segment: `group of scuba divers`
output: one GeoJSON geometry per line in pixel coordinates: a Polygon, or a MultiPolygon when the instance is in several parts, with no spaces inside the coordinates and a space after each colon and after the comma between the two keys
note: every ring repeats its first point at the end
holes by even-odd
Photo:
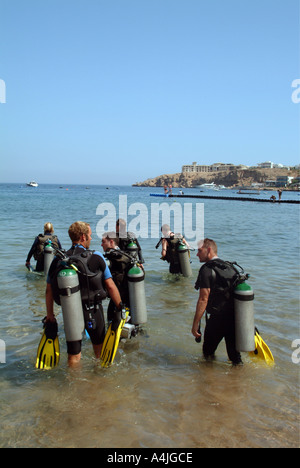
{"type": "MultiPolygon", "coordinates": [[[[72,224],[68,232],[72,245],[68,251],[63,250],[51,223],[45,223],[44,233],[37,236],[31,248],[26,261],[27,268],[31,269],[30,260],[33,255],[37,262],[36,271],[43,271],[47,279],[46,294],[46,303],[47,315],[43,321],[44,331],[38,348],[36,366],[40,369],[50,369],[58,365],[60,354],[58,336],[58,327],[54,311],[54,303],[61,306],[67,345],[68,365],[73,368],[80,363],[83,332],[91,341],[96,359],[100,359],[103,367],[107,367],[113,363],[121,337],[130,338],[138,333],[147,321],[147,312],[144,282],[145,276],[143,254],[139,243],[134,234],[126,231],[126,221],[119,219],[116,224],[116,231],[103,233],[101,245],[105,254],[90,249],[92,234],[89,223],[79,221],[72,224]],[[107,313],[107,330],[101,301],[109,297],[107,313]]],[[[217,244],[211,239],[207,238],[198,243],[197,257],[203,265],[200,269],[195,288],[200,291],[192,328],[192,332],[197,343],[202,341],[201,320],[204,315],[206,320],[203,344],[203,355],[207,360],[212,359],[219,344],[224,337],[229,360],[235,365],[243,364],[240,352],[244,351],[262,358],[269,364],[274,361],[272,354],[254,325],[253,290],[246,282],[249,277],[238,264],[221,260],[218,256],[217,244]]],[[[168,225],[162,225],[162,237],[156,247],[162,246],[161,259],[168,261],[170,273],[187,277],[192,276],[190,253],[191,248],[182,235],[173,233],[168,225]]]]}

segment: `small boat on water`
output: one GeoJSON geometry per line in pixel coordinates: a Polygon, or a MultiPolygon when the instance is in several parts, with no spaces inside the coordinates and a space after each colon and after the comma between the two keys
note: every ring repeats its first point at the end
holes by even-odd
{"type": "Polygon", "coordinates": [[[218,185],[213,182],[214,183],[206,183],[196,186],[196,188],[206,189],[221,190],[222,190],[227,188],[223,185],[218,185]]]}
{"type": "Polygon", "coordinates": [[[32,182],[27,183],[27,186],[34,187],[38,187],[38,183],[34,181],[30,181],[32,182]]]}
{"type": "Polygon", "coordinates": [[[216,185],[213,181],[213,183],[206,183],[196,186],[198,188],[202,188],[213,189],[217,186],[216,185]]]}

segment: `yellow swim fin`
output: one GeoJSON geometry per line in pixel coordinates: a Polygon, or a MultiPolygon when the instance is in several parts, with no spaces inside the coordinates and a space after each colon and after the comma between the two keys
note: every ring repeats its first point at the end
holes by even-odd
{"type": "Polygon", "coordinates": [[[271,351],[267,345],[262,338],[257,328],[255,328],[255,344],[256,348],[254,352],[249,352],[250,357],[256,357],[265,360],[265,362],[269,365],[273,365],[274,363],[274,358],[271,351]]]}
{"type": "Polygon", "coordinates": [[[129,308],[124,312],[116,312],[115,316],[113,320],[110,324],[107,331],[104,341],[100,358],[102,361],[102,367],[107,367],[113,363],[118,347],[122,330],[127,318],[129,314],[129,308]]]}
{"type": "Polygon", "coordinates": [[[59,342],[57,332],[58,334],[58,329],[57,322],[46,322],[44,318],[44,332],[40,341],[37,352],[36,365],[34,366],[38,369],[43,369],[47,370],[51,369],[59,364],[60,354],[59,342]]]}

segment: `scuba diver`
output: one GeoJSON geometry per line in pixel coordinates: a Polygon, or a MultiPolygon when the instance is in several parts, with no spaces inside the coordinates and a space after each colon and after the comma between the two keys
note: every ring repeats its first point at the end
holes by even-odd
{"type": "Polygon", "coordinates": [[[204,335],[203,352],[205,359],[212,358],[220,342],[224,338],[229,359],[233,365],[243,364],[240,352],[248,352],[250,356],[262,359],[269,365],[274,365],[274,358],[271,351],[255,326],[254,319],[254,293],[252,288],[246,281],[251,276],[244,272],[243,268],[235,262],[222,261],[217,254],[217,244],[211,239],[206,238],[198,243],[198,259],[205,264],[200,269],[195,289],[200,291],[193,324],[192,331],[196,342],[200,343],[202,338],[201,329],[201,319],[206,311],[206,325],[204,335]]]}
{"type": "Polygon", "coordinates": [[[168,224],[164,224],[161,229],[163,236],[160,240],[156,246],[157,250],[161,243],[162,245],[161,259],[169,263],[169,272],[172,274],[182,274],[187,277],[192,275],[190,264],[189,251],[190,247],[184,238],[181,234],[175,234],[170,230],[170,226],[168,224]]]}
{"type": "Polygon", "coordinates": [[[141,247],[137,239],[136,238],[134,233],[128,232],[126,230],[126,221],[121,218],[117,220],[116,225],[116,232],[118,240],[119,240],[118,245],[121,250],[125,252],[129,252],[132,253],[128,248],[129,244],[133,242],[136,246],[137,247],[136,251],[137,259],[140,264],[144,264],[145,262],[142,252],[141,247]]]}
{"type": "MultiPolygon", "coordinates": [[[[54,301],[62,306],[63,317],[67,344],[68,364],[72,367],[79,363],[81,356],[82,333],[85,327],[90,337],[96,358],[100,358],[105,337],[105,323],[102,305],[102,301],[108,294],[115,306],[113,322],[112,338],[109,342],[110,350],[116,352],[118,346],[117,333],[122,321],[121,317],[123,308],[119,292],[113,280],[112,276],[103,256],[100,252],[89,250],[92,237],[90,224],[78,221],[72,224],[69,229],[69,235],[72,242],[72,248],[65,253],[57,251],[56,256],[51,265],[47,280],[46,297],[47,315],[46,324],[56,322],[54,314],[54,301]],[[73,276],[78,283],[68,283],[73,276]]],[[[112,351],[108,356],[112,357],[112,351]]],[[[51,347],[49,352],[53,352],[51,347]]]]}
{"type": "Polygon", "coordinates": [[[62,248],[59,240],[55,234],[54,236],[54,229],[52,223],[48,222],[44,224],[44,234],[40,234],[36,237],[28,254],[25,265],[30,271],[31,267],[30,262],[32,255],[37,262],[35,271],[39,272],[44,271],[44,250],[45,246],[49,241],[54,249],[60,248],[58,249],[62,248]]]}
{"type": "MultiPolygon", "coordinates": [[[[127,338],[134,336],[138,333],[140,325],[147,322],[147,315],[145,289],[144,283],[145,273],[143,268],[137,259],[137,246],[132,240],[128,247],[127,253],[123,251],[118,247],[119,239],[115,232],[108,232],[103,234],[102,239],[102,247],[105,253],[104,255],[110,262],[109,267],[114,281],[120,293],[123,304],[128,312],[125,325],[124,325],[121,336],[127,338]]],[[[108,322],[112,320],[113,308],[113,304],[111,300],[108,307],[107,316],[108,322]]]]}
{"type": "MultiPolygon", "coordinates": [[[[130,308],[129,290],[128,286],[127,273],[131,267],[134,261],[129,254],[124,253],[119,247],[119,238],[116,232],[105,232],[102,237],[102,241],[101,245],[103,249],[105,258],[109,259],[109,268],[113,279],[119,291],[122,302],[126,307],[130,308]]],[[[114,305],[111,299],[107,311],[107,320],[111,322],[114,309],[114,305]]]]}
{"type": "Polygon", "coordinates": [[[237,271],[217,256],[218,251],[216,243],[212,240],[207,238],[198,243],[198,251],[197,255],[200,262],[205,264],[200,269],[198,278],[195,287],[200,292],[192,329],[192,333],[199,343],[201,339],[200,323],[202,317],[206,311],[206,326],[204,336],[203,353],[205,358],[213,357],[216,350],[222,339],[225,338],[227,353],[230,361],[235,365],[242,364],[241,354],[236,349],[235,324],[234,301],[232,292],[231,294],[233,281],[237,276],[237,271]]]}

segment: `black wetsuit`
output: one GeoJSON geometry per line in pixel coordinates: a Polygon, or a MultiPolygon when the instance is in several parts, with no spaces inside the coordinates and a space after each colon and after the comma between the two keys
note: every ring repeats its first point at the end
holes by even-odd
{"type": "MultiPolygon", "coordinates": [[[[107,266],[104,258],[100,252],[86,250],[83,246],[79,245],[72,247],[66,254],[73,258],[78,269],[83,271],[79,275],[82,302],[85,327],[89,335],[93,345],[99,345],[103,343],[105,336],[105,323],[102,305],[102,300],[106,294],[104,289],[103,280],[111,278],[111,274],[107,266]],[[76,263],[76,257],[72,256],[77,256],[78,260],[76,263]]],[[[55,302],[60,304],[59,293],[57,282],[57,276],[58,272],[61,268],[59,264],[60,260],[56,257],[51,265],[48,276],[47,282],[51,283],[53,295],[55,302]]],[[[67,342],[67,352],[71,355],[78,355],[81,351],[81,341],[67,342]]]]}
{"type": "MultiPolygon", "coordinates": [[[[242,362],[240,353],[236,351],[235,336],[234,301],[232,291],[230,290],[228,278],[228,269],[226,269],[227,275],[226,279],[221,276],[219,268],[215,271],[214,267],[221,266],[219,267],[229,268],[221,259],[217,258],[208,262],[201,267],[195,287],[196,289],[207,288],[211,289],[206,311],[206,326],[204,335],[203,352],[205,357],[213,356],[221,340],[225,338],[227,353],[229,358],[234,364],[238,364],[242,362]]],[[[232,270],[232,277],[237,273],[232,270]]]]}
{"type": "Polygon", "coordinates": [[[59,240],[56,236],[51,233],[47,231],[44,235],[40,234],[36,237],[28,254],[26,261],[26,263],[30,263],[31,258],[33,255],[36,261],[37,261],[35,270],[38,272],[44,271],[44,246],[47,239],[51,240],[54,248],[58,247],[60,249],[62,248],[59,240]]]}
{"type": "MultiPolygon", "coordinates": [[[[105,257],[110,261],[109,269],[110,269],[113,279],[119,291],[121,298],[122,302],[126,307],[130,308],[130,302],[128,281],[127,274],[129,270],[133,264],[133,260],[130,256],[119,249],[111,249],[105,253],[105,257]]],[[[115,305],[111,299],[107,311],[107,317],[108,321],[112,320],[115,308],[115,305]]]]}

